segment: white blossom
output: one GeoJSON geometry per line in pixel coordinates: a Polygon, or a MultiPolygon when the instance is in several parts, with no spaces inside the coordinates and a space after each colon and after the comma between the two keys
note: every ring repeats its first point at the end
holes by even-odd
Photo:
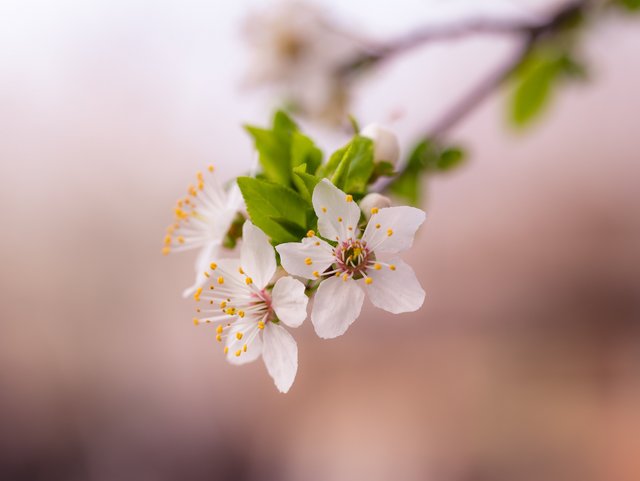
{"type": "Polygon", "coordinates": [[[347,195],[326,179],[317,184],[312,196],[313,206],[318,218],[318,229],[322,237],[337,243],[335,247],[311,231],[301,243],[287,243],[277,246],[283,267],[292,275],[320,281],[313,305],[311,319],[317,334],[323,338],[332,338],[343,334],[360,313],[366,292],[374,305],[391,313],[400,313],[414,311],[420,308],[424,302],[425,294],[412,269],[396,255],[412,246],[415,232],[425,219],[425,212],[409,206],[379,208],[375,207],[361,237],[359,231],[360,209],[351,196],[347,195]]]}
{"type": "Polygon", "coordinates": [[[304,114],[323,120],[334,122],[344,120],[346,105],[348,101],[348,87],[339,71],[346,63],[354,58],[361,49],[359,41],[335,26],[322,9],[310,3],[297,1],[283,1],[267,10],[249,17],[245,29],[252,53],[248,81],[249,85],[269,85],[280,91],[293,108],[304,114]]]}
{"type": "Polygon", "coordinates": [[[384,161],[388,162],[395,166],[399,160],[400,150],[398,140],[395,134],[391,130],[374,123],[366,126],[360,131],[360,135],[371,139],[374,144],[374,162],[384,161]]]}
{"type": "Polygon", "coordinates": [[[188,297],[205,282],[204,272],[213,258],[217,257],[223,241],[231,226],[235,216],[243,206],[243,200],[236,181],[227,190],[221,185],[216,176],[214,167],[210,165],[204,173],[198,171],[196,184],[189,186],[188,194],[185,198],[179,199],[175,208],[175,222],[169,226],[164,241],[163,254],[195,249],[201,249],[195,264],[196,274],[195,284],[184,291],[183,296],[188,297]]]}
{"type": "Polygon", "coordinates": [[[207,283],[195,291],[194,297],[199,304],[198,315],[194,320],[195,324],[212,324],[216,326],[216,337],[219,342],[224,342],[224,351],[229,362],[237,365],[253,361],[261,356],[279,391],[288,392],[295,378],[298,364],[297,344],[284,326],[295,328],[301,325],[307,315],[307,298],[304,284],[289,276],[278,278],[275,253],[266,235],[248,220],[243,227],[243,238],[239,259],[223,259],[210,265],[205,275],[207,283]]]}

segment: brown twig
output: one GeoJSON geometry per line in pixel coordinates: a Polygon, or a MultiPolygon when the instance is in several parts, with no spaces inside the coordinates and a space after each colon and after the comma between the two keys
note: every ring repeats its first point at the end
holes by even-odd
{"type": "MultiPolygon", "coordinates": [[[[553,32],[583,13],[589,6],[590,0],[577,0],[569,3],[550,15],[545,21],[535,24],[514,24],[495,22],[490,23],[484,22],[469,24],[456,28],[422,32],[413,34],[386,47],[376,54],[375,62],[379,62],[398,53],[430,41],[457,38],[471,34],[484,33],[505,33],[516,34],[522,37],[520,46],[515,53],[499,65],[497,69],[484,78],[450,108],[443,115],[429,130],[425,137],[433,141],[440,138],[467,116],[506,81],[520,65],[541,38],[547,34],[553,32]]],[[[394,178],[389,178],[375,186],[377,191],[383,191],[393,182],[394,178]]],[[[406,166],[398,171],[400,175],[406,166]]]]}

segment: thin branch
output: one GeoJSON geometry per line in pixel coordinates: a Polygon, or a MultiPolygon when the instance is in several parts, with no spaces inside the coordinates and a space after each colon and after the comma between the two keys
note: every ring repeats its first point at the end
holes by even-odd
{"type": "MultiPolygon", "coordinates": [[[[511,25],[499,23],[477,23],[474,28],[463,28],[439,31],[437,35],[432,32],[431,34],[423,33],[421,37],[414,36],[412,41],[408,39],[403,42],[399,42],[388,48],[388,56],[397,53],[402,48],[407,49],[417,45],[419,38],[423,41],[436,39],[453,38],[473,33],[488,32],[504,32],[517,33],[522,36],[522,42],[517,51],[460,99],[434,124],[425,137],[433,141],[441,138],[452,128],[465,118],[508,79],[521,64],[542,37],[546,34],[554,31],[576,16],[584,12],[590,4],[589,0],[580,0],[571,2],[558,10],[544,22],[534,25],[515,24],[511,25]]],[[[376,187],[376,191],[384,191],[393,181],[396,177],[383,179],[376,187]]],[[[398,176],[406,169],[406,165],[398,172],[398,176]]]]}

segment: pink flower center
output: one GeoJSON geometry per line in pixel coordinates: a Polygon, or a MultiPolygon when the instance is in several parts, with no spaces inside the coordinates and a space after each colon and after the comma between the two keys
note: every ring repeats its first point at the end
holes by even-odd
{"type": "Polygon", "coordinates": [[[338,271],[349,275],[355,278],[362,277],[366,272],[368,264],[375,259],[375,255],[368,248],[365,241],[349,239],[338,244],[334,249],[334,254],[336,261],[338,271]]]}

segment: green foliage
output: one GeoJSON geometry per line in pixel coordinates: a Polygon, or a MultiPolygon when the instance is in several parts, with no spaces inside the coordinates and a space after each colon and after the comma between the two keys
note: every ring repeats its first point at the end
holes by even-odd
{"type": "Polygon", "coordinates": [[[434,142],[427,140],[423,140],[415,147],[410,156],[405,170],[396,178],[390,184],[389,189],[393,194],[406,200],[413,205],[419,205],[421,198],[421,178],[423,174],[431,174],[449,171],[461,165],[465,159],[465,153],[460,147],[444,147],[434,142]]]}
{"type": "Polygon", "coordinates": [[[247,206],[247,210],[252,222],[261,229],[277,244],[292,241],[298,241],[302,234],[308,230],[309,214],[311,207],[308,201],[290,188],[265,180],[248,177],[239,177],[237,182],[247,206]]]}
{"type": "Polygon", "coordinates": [[[586,71],[583,65],[574,58],[562,47],[553,47],[549,44],[533,50],[524,60],[515,73],[514,78],[515,87],[509,102],[509,118],[512,124],[518,127],[528,126],[543,113],[551,101],[556,88],[566,79],[582,79],[586,77],[586,71]]]}
{"type": "Polygon", "coordinates": [[[322,152],[318,149],[310,138],[302,134],[293,120],[284,111],[277,111],[274,117],[271,130],[253,126],[244,126],[248,133],[252,136],[262,169],[262,177],[277,184],[288,187],[296,187],[292,175],[293,168],[303,164],[307,164],[307,171],[313,175],[322,162],[322,152]]]}
{"type": "Polygon", "coordinates": [[[342,148],[337,150],[330,158],[328,162],[319,169],[317,174],[320,178],[324,177],[328,178],[339,188],[347,192],[354,194],[364,194],[371,180],[374,169],[373,152],[373,143],[370,139],[356,135],[347,145],[342,148]]]}
{"type": "Polygon", "coordinates": [[[303,164],[293,169],[293,181],[298,191],[306,200],[310,202],[312,197],[313,191],[320,180],[321,179],[306,172],[307,164],[303,164]]]}
{"type": "Polygon", "coordinates": [[[614,5],[622,8],[628,11],[636,12],[640,11],[640,0],[613,0],[612,3],[614,5]]]}

